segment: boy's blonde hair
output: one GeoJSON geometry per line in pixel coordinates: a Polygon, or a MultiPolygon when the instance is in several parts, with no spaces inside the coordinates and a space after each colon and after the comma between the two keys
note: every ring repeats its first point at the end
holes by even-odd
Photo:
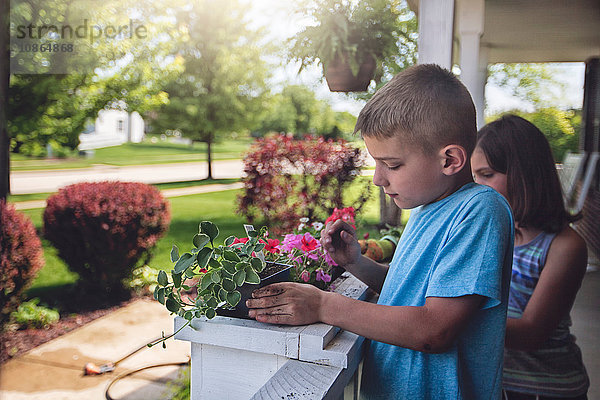
{"type": "Polygon", "coordinates": [[[457,144],[463,147],[470,157],[475,146],[477,130],[475,108],[469,92],[456,76],[449,71],[435,64],[421,64],[409,68],[401,72],[374,94],[361,111],[356,124],[355,132],[360,132],[363,137],[372,137],[387,138],[398,136],[408,144],[418,146],[426,153],[432,153],[449,144],[457,144]]]}

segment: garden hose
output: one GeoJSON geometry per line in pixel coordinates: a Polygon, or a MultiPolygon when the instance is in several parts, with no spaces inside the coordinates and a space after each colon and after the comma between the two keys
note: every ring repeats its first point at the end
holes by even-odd
{"type": "Polygon", "coordinates": [[[112,397],[111,397],[109,392],[111,388],[115,383],[124,378],[138,372],[148,369],[167,366],[184,366],[190,364],[190,360],[188,357],[188,360],[184,362],[174,362],[159,364],[145,366],[137,369],[126,372],[114,378],[108,385],[105,392],[105,396],[106,400],[116,400],[112,397]]]}
{"type": "MultiPolygon", "coordinates": [[[[102,374],[114,371],[117,365],[121,362],[135,354],[143,349],[148,347],[148,345],[144,344],[116,361],[107,363],[99,366],[93,363],[86,363],[84,367],[84,375],[102,375],[102,374]]],[[[110,381],[105,391],[106,400],[115,400],[110,396],[109,392],[111,388],[115,383],[124,378],[138,372],[148,369],[167,366],[182,366],[191,364],[189,356],[187,361],[181,362],[173,362],[150,365],[135,369],[124,373],[116,377],[110,381]]],[[[152,341],[152,343],[164,338],[161,336],[152,341]]]]}

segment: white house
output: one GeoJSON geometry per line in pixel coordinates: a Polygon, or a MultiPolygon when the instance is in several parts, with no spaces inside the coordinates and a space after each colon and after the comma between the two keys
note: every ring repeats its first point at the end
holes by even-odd
{"type": "Polygon", "coordinates": [[[144,122],[142,117],[136,111],[130,114],[125,111],[117,110],[101,110],[98,114],[93,127],[84,132],[79,135],[80,144],[78,150],[89,150],[119,145],[127,142],[140,143],[144,136],[144,122]]]}

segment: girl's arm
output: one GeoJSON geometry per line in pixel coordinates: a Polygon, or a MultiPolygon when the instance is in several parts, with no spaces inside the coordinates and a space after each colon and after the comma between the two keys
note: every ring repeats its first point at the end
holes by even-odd
{"type": "Polygon", "coordinates": [[[322,322],[339,327],[370,339],[428,353],[439,353],[447,351],[455,342],[457,337],[474,313],[480,308],[484,297],[473,295],[451,298],[428,297],[424,306],[417,307],[409,306],[385,306],[352,299],[336,293],[321,291],[313,286],[294,283],[278,283],[256,290],[253,294],[254,298],[247,301],[247,306],[251,309],[249,315],[257,321],[276,324],[301,325],[317,322],[322,322]]]}
{"type": "Polygon", "coordinates": [[[587,264],[587,249],[584,241],[571,227],[567,227],[557,235],[550,246],[545,264],[533,293],[520,319],[508,318],[505,343],[507,347],[522,350],[533,350],[540,347],[548,338],[571,309],[585,273],[587,264]]]}

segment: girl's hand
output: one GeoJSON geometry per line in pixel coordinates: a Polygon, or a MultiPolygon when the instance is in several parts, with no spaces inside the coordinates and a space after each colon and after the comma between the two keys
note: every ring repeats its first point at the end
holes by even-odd
{"type": "Polygon", "coordinates": [[[336,220],[325,227],[321,234],[321,243],[323,247],[334,261],[340,266],[344,268],[349,264],[353,264],[357,262],[361,255],[360,245],[357,240],[355,229],[344,221],[340,220],[336,220]]]}
{"type": "Polygon", "coordinates": [[[256,290],[252,294],[253,298],[248,300],[246,304],[249,309],[249,316],[260,322],[276,324],[297,325],[304,325],[314,323],[320,321],[320,311],[325,292],[311,285],[286,282],[272,284],[256,290]]]}

